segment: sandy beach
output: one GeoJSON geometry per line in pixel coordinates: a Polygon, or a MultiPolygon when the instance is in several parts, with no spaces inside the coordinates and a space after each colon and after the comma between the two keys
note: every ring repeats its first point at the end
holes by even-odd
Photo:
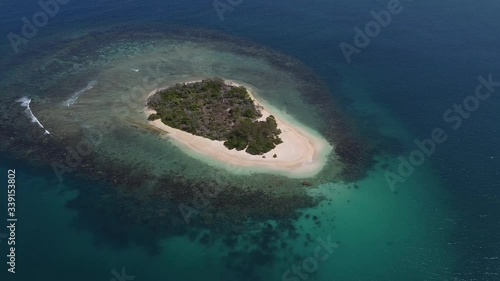
{"type": "MultiPolygon", "coordinates": [[[[223,167],[230,171],[237,171],[242,174],[246,174],[254,172],[261,172],[279,174],[295,178],[311,177],[317,174],[322,169],[326,162],[327,156],[333,149],[331,145],[317,133],[299,124],[289,116],[261,100],[252,92],[250,88],[244,85],[256,105],[260,107],[262,117],[258,120],[263,120],[270,115],[275,116],[279,128],[282,132],[280,136],[283,142],[274,149],[264,154],[265,158],[260,155],[251,155],[244,151],[230,150],[223,145],[223,141],[215,141],[179,130],[166,125],[159,120],[149,121],[149,124],[168,133],[168,139],[191,156],[215,165],[223,167]],[[274,153],[277,157],[273,158],[274,153]]],[[[234,86],[242,86],[234,81],[225,80],[226,84],[234,86]]],[[[156,111],[145,108],[145,114],[148,116],[156,111]]],[[[149,93],[148,97],[156,92],[162,89],[158,89],[149,93]]],[[[186,82],[193,83],[198,81],[186,82]]]]}

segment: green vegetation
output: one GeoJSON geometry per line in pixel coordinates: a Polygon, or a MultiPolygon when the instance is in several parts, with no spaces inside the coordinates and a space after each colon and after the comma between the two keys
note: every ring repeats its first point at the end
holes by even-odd
{"type": "Polygon", "coordinates": [[[224,145],[229,149],[244,150],[249,154],[256,155],[266,153],[282,142],[278,135],[282,132],[278,128],[274,116],[267,117],[265,121],[257,121],[262,115],[253,102],[245,87],[227,86],[221,78],[212,78],[199,82],[187,84],[178,84],[158,92],[148,98],[147,105],[158,113],[149,115],[148,120],[160,119],[166,125],[200,136],[215,140],[224,141],[224,145]]]}

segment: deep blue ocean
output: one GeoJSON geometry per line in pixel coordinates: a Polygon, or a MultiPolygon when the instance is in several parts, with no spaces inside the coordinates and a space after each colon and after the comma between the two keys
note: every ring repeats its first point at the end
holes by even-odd
{"type": "MultiPolygon", "coordinates": [[[[327,84],[331,94],[346,112],[356,112],[351,117],[359,122],[360,128],[376,126],[383,130],[388,121],[393,123],[388,130],[401,134],[401,144],[395,145],[396,155],[407,157],[416,147],[413,141],[431,138],[434,128],[442,128],[448,136],[446,141],[437,145],[433,154],[426,161],[433,181],[415,174],[410,183],[399,183],[397,188],[400,193],[420,187],[428,189],[440,188],[432,191],[433,200],[422,219],[440,217],[428,231],[429,237],[439,230],[439,224],[451,231],[436,245],[420,245],[416,252],[424,248],[447,248],[448,254],[441,256],[443,263],[454,262],[448,276],[428,272],[424,280],[500,280],[500,131],[498,123],[500,108],[500,87],[469,112],[457,129],[452,129],[453,122],[445,122],[443,114],[475,93],[479,76],[500,82],[500,36],[499,1],[444,0],[430,1],[400,1],[401,13],[392,14],[390,23],[364,47],[352,55],[349,64],[339,46],[343,42],[354,45],[355,27],[363,27],[374,18],[369,12],[387,9],[389,1],[347,0],[281,1],[219,1],[232,7],[220,17],[211,1],[104,0],[72,1],[60,6],[60,11],[26,44],[20,45],[20,54],[15,54],[7,36],[11,31],[20,35],[24,16],[31,17],[42,8],[35,1],[0,0],[0,57],[22,56],[53,35],[121,23],[132,25],[163,24],[215,31],[245,39],[295,58],[302,62],[327,84]]],[[[67,208],[66,202],[76,196],[75,186],[99,184],[85,179],[68,177],[62,184],[56,181],[50,168],[34,168],[22,159],[15,159],[3,151],[0,165],[2,190],[6,189],[7,169],[17,169],[18,247],[17,274],[7,273],[7,240],[0,237],[1,280],[121,280],[114,274],[124,268],[137,280],[228,280],[211,273],[205,275],[204,271],[217,266],[206,263],[214,249],[202,252],[179,241],[177,249],[168,245],[170,259],[150,257],[135,246],[118,250],[91,245],[99,244],[89,231],[71,223],[76,212],[67,208]]],[[[363,261],[335,277],[335,270],[321,269],[330,272],[308,276],[308,280],[342,281],[346,280],[375,281],[415,280],[415,273],[392,267],[396,264],[377,264],[377,252],[370,258],[359,258],[363,261]],[[371,258],[375,266],[367,263],[371,258]]],[[[6,191],[0,194],[3,227],[5,218],[6,191]]],[[[420,255],[419,266],[411,269],[425,273],[427,266],[420,255]]],[[[364,255],[363,249],[353,247],[351,253],[364,255]]],[[[260,280],[279,280],[274,277],[267,279],[264,271],[260,280]]],[[[370,184],[360,184],[363,190],[370,190],[370,184]]],[[[1,65],[2,71],[8,72],[10,65],[1,65]]],[[[370,244],[369,237],[363,237],[363,243],[370,244]]],[[[0,138],[9,137],[0,131],[0,138]]],[[[411,259],[407,256],[393,259],[411,259]]],[[[0,233],[8,232],[2,227],[0,233]]],[[[429,263],[437,262],[430,258],[429,263]]]]}

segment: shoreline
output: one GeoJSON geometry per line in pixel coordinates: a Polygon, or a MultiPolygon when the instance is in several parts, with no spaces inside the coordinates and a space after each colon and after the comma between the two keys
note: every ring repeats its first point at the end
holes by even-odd
{"type": "MultiPolygon", "coordinates": [[[[224,168],[229,171],[241,174],[250,174],[256,172],[278,174],[293,178],[302,178],[314,176],[320,172],[327,162],[327,157],[334,148],[317,133],[300,124],[279,110],[257,99],[250,87],[232,81],[224,79],[226,84],[232,86],[244,86],[255,104],[261,112],[263,116],[257,120],[263,120],[270,115],[274,116],[281,132],[280,138],[284,141],[272,150],[262,155],[251,155],[244,151],[230,150],[224,146],[223,141],[212,140],[171,127],[163,123],[160,119],[147,122],[152,126],[165,132],[174,145],[178,147],[192,157],[213,165],[224,168]],[[275,153],[278,158],[272,158],[275,153]]],[[[146,106],[144,110],[146,117],[155,112],[146,106]]],[[[148,94],[146,99],[158,91],[169,87],[156,89],[148,94]]],[[[186,84],[200,82],[201,80],[183,82],[186,84]]]]}

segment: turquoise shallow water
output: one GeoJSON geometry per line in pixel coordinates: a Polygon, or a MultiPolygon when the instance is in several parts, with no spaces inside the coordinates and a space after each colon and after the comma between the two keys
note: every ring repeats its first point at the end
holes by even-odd
{"type": "MultiPolygon", "coordinates": [[[[382,9],[385,4],[359,0],[306,3],[298,1],[286,2],[245,1],[221,22],[210,3],[177,1],[166,3],[147,1],[69,3],[27,46],[17,59],[1,65],[3,79],[16,79],[16,73],[9,72],[13,64],[24,63],[35,50],[52,36],[81,34],[88,28],[126,21],[133,25],[157,23],[216,30],[251,40],[297,58],[311,68],[327,85],[331,94],[355,123],[356,128],[371,141],[377,142],[375,131],[391,139],[376,156],[378,162],[362,180],[352,183],[324,183],[309,193],[325,195],[326,199],[317,207],[303,210],[297,219],[289,222],[295,226],[295,232],[282,231],[270,236],[263,228],[246,229],[238,241],[230,246],[212,235],[213,243],[194,242],[186,235],[160,239],[161,250],[154,255],[142,246],[124,242],[116,229],[120,224],[97,230],[91,226],[101,227],[106,214],[78,216],[90,207],[73,203],[83,190],[91,194],[108,186],[103,183],[70,175],[60,184],[49,167],[35,168],[27,162],[33,157],[28,154],[22,159],[13,160],[3,151],[1,171],[14,167],[18,173],[18,273],[9,280],[112,280],[123,269],[137,280],[282,280],[285,272],[313,255],[319,239],[333,238],[339,246],[310,273],[286,275],[289,280],[499,280],[500,245],[498,234],[499,172],[498,137],[495,122],[498,116],[498,96],[493,96],[479,108],[460,130],[449,131],[449,140],[438,148],[435,154],[393,193],[385,182],[384,174],[387,169],[394,171],[397,165],[396,157],[414,150],[413,138],[425,139],[437,125],[446,128],[441,115],[449,107],[474,91],[478,75],[498,74],[497,34],[500,28],[496,14],[498,2],[404,2],[405,11],[348,65],[337,47],[340,42],[352,40],[353,26],[365,24],[370,18],[369,11],[382,9]],[[251,233],[262,239],[253,243],[267,245],[261,240],[270,239],[273,245],[287,245],[272,251],[271,259],[264,254],[250,257],[244,235],[251,233]]],[[[39,9],[35,2],[2,1],[0,30],[3,34],[20,29],[20,17],[33,14],[39,9]]],[[[3,98],[27,95],[16,87],[1,93],[3,98]]],[[[2,58],[12,55],[8,41],[2,40],[2,58]]],[[[140,229],[129,229],[144,240],[151,238],[140,229]]],[[[76,89],[83,87],[94,78],[90,76],[81,80],[76,89]]],[[[189,175],[201,172],[180,166],[189,175]]],[[[4,239],[0,244],[2,256],[7,247],[4,239]]],[[[5,203],[5,192],[0,198],[5,203]]],[[[2,139],[11,137],[2,133],[2,139]]]]}

